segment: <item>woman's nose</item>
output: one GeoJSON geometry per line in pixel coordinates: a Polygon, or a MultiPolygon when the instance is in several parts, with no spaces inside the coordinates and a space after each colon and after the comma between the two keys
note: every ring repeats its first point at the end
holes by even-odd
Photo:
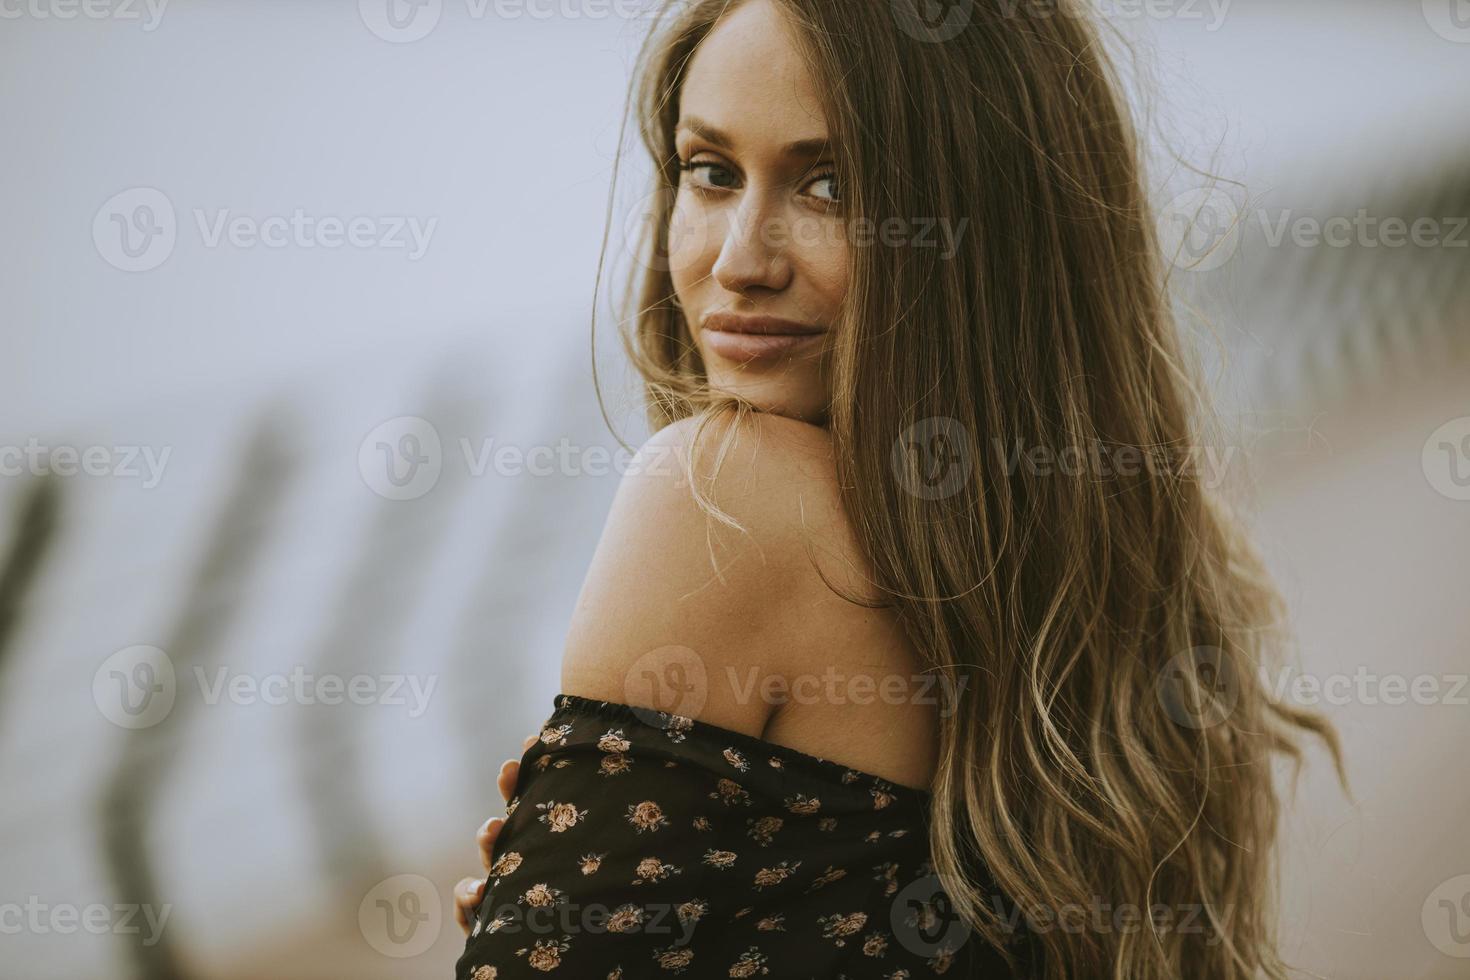
{"type": "Polygon", "coordinates": [[[775,290],[784,289],[790,282],[791,270],[788,252],[790,247],[785,218],[771,205],[752,194],[747,194],[738,208],[734,210],[726,227],[720,253],[711,273],[718,284],[729,292],[741,292],[760,287],[775,290]]]}

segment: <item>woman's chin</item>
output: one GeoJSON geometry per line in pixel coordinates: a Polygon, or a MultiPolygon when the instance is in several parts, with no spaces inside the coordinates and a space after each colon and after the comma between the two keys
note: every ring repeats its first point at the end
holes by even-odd
{"type": "Polygon", "coordinates": [[[726,378],[716,376],[711,379],[711,386],[716,394],[725,393],[736,396],[750,403],[758,411],[823,426],[827,423],[829,406],[819,387],[813,392],[812,387],[776,382],[772,379],[726,378]]]}

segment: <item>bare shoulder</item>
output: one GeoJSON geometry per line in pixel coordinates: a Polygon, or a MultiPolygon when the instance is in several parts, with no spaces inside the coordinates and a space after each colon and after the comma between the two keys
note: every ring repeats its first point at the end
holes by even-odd
{"type": "Polygon", "coordinates": [[[580,696],[670,710],[914,786],[927,786],[937,758],[937,716],[913,649],[891,610],[851,601],[846,596],[875,598],[867,561],[844,510],[831,439],[825,430],[774,415],[753,414],[738,422],[685,420],[661,429],[640,450],[621,483],[574,613],[562,666],[562,690],[580,696]],[[712,519],[695,499],[695,488],[740,529],[712,519]]]}
{"type": "Polygon", "coordinates": [[[723,549],[743,555],[748,547],[763,555],[761,561],[767,575],[798,571],[806,563],[791,564],[808,546],[818,546],[838,558],[855,559],[857,550],[841,502],[831,437],[825,429],[774,414],[752,413],[737,422],[724,417],[701,427],[699,419],[683,419],[656,433],[641,450],[652,478],[630,488],[630,495],[653,497],[657,503],[679,507],[702,525],[708,516],[696,503],[690,484],[743,529],[736,534],[720,533],[715,540],[695,542],[708,560],[723,549]],[[692,455],[692,471],[683,461],[692,455]],[[717,549],[712,557],[709,543],[717,549]]]}
{"type": "Polygon", "coordinates": [[[885,614],[845,600],[831,585],[851,594],[871,595],[866,564],[843,511],[830,436],[821,428],[774,415],[754,413],[739,421],[685,419],[656,432],[640,449],[619,488],[575,610],[563,659],[562,687],[567,693],[664,709],[676,698],[698,707],[680,712],[729,728],[760,736],[787,699],[778,696],[794,674],[831,659],[832,651],[889,647],[895,631],[885,614]],[[740,528],[711,518],[695,499],[696,489],[740,528]]]}

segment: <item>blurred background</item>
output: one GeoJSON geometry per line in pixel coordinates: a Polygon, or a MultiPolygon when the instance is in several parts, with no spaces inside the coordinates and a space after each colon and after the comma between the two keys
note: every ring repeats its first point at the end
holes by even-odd
{"type": "MultiPolygon", "coordinates": [[[[0,0],[0,909],[0,977],[13,978],[444,977],[463,946],[450,906],[453,882],[478,870],[472,834],[500,805],[493,775],[551,709],[565,624],[618,478],[619,447],[647,435],[595,276],[607,218],[609,262],[625,265],[648,169],[634,145],[610,198],[629,70],[648,21],[614,0],[151,0],[0,0]],[[593,388],[590,316],[599,307],[598,366],[610,429],[593,388]]],[[[1319,754],[1291,793],[1282,886],[1287,955],[1309,975],[1361,979],[1470,977],[1470,138],[1470,3],[1463,0],[1113,0],[1100,5],[1138,54],[1128,73],[1147,116],[1161,231],[1174,252],[1180,325],[1202,349],[1230,437],[1221,480],[1240,487],[1295,616],[1301,648],[1280,689],[1327,712],[1343,731],[1354,797],[1345,797],[1319,754]]]]}

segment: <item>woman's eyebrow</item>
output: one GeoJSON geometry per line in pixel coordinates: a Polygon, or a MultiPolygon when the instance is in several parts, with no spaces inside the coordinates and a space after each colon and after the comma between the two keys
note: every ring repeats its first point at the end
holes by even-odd
{"type": "MultiPolygon", "coordinates": [[[[727,149],[736,149],[736,141],[723,131],[699,117],[692,116],[681,119],[676,125],[676,131],[687,131],[704,140],[727,149]]],[[[830,152],[831,146],[828,137],[813,137],[791,142],[782,147],[779,152],[783,155],[793,157],[817,157],[830,152]]]]}

